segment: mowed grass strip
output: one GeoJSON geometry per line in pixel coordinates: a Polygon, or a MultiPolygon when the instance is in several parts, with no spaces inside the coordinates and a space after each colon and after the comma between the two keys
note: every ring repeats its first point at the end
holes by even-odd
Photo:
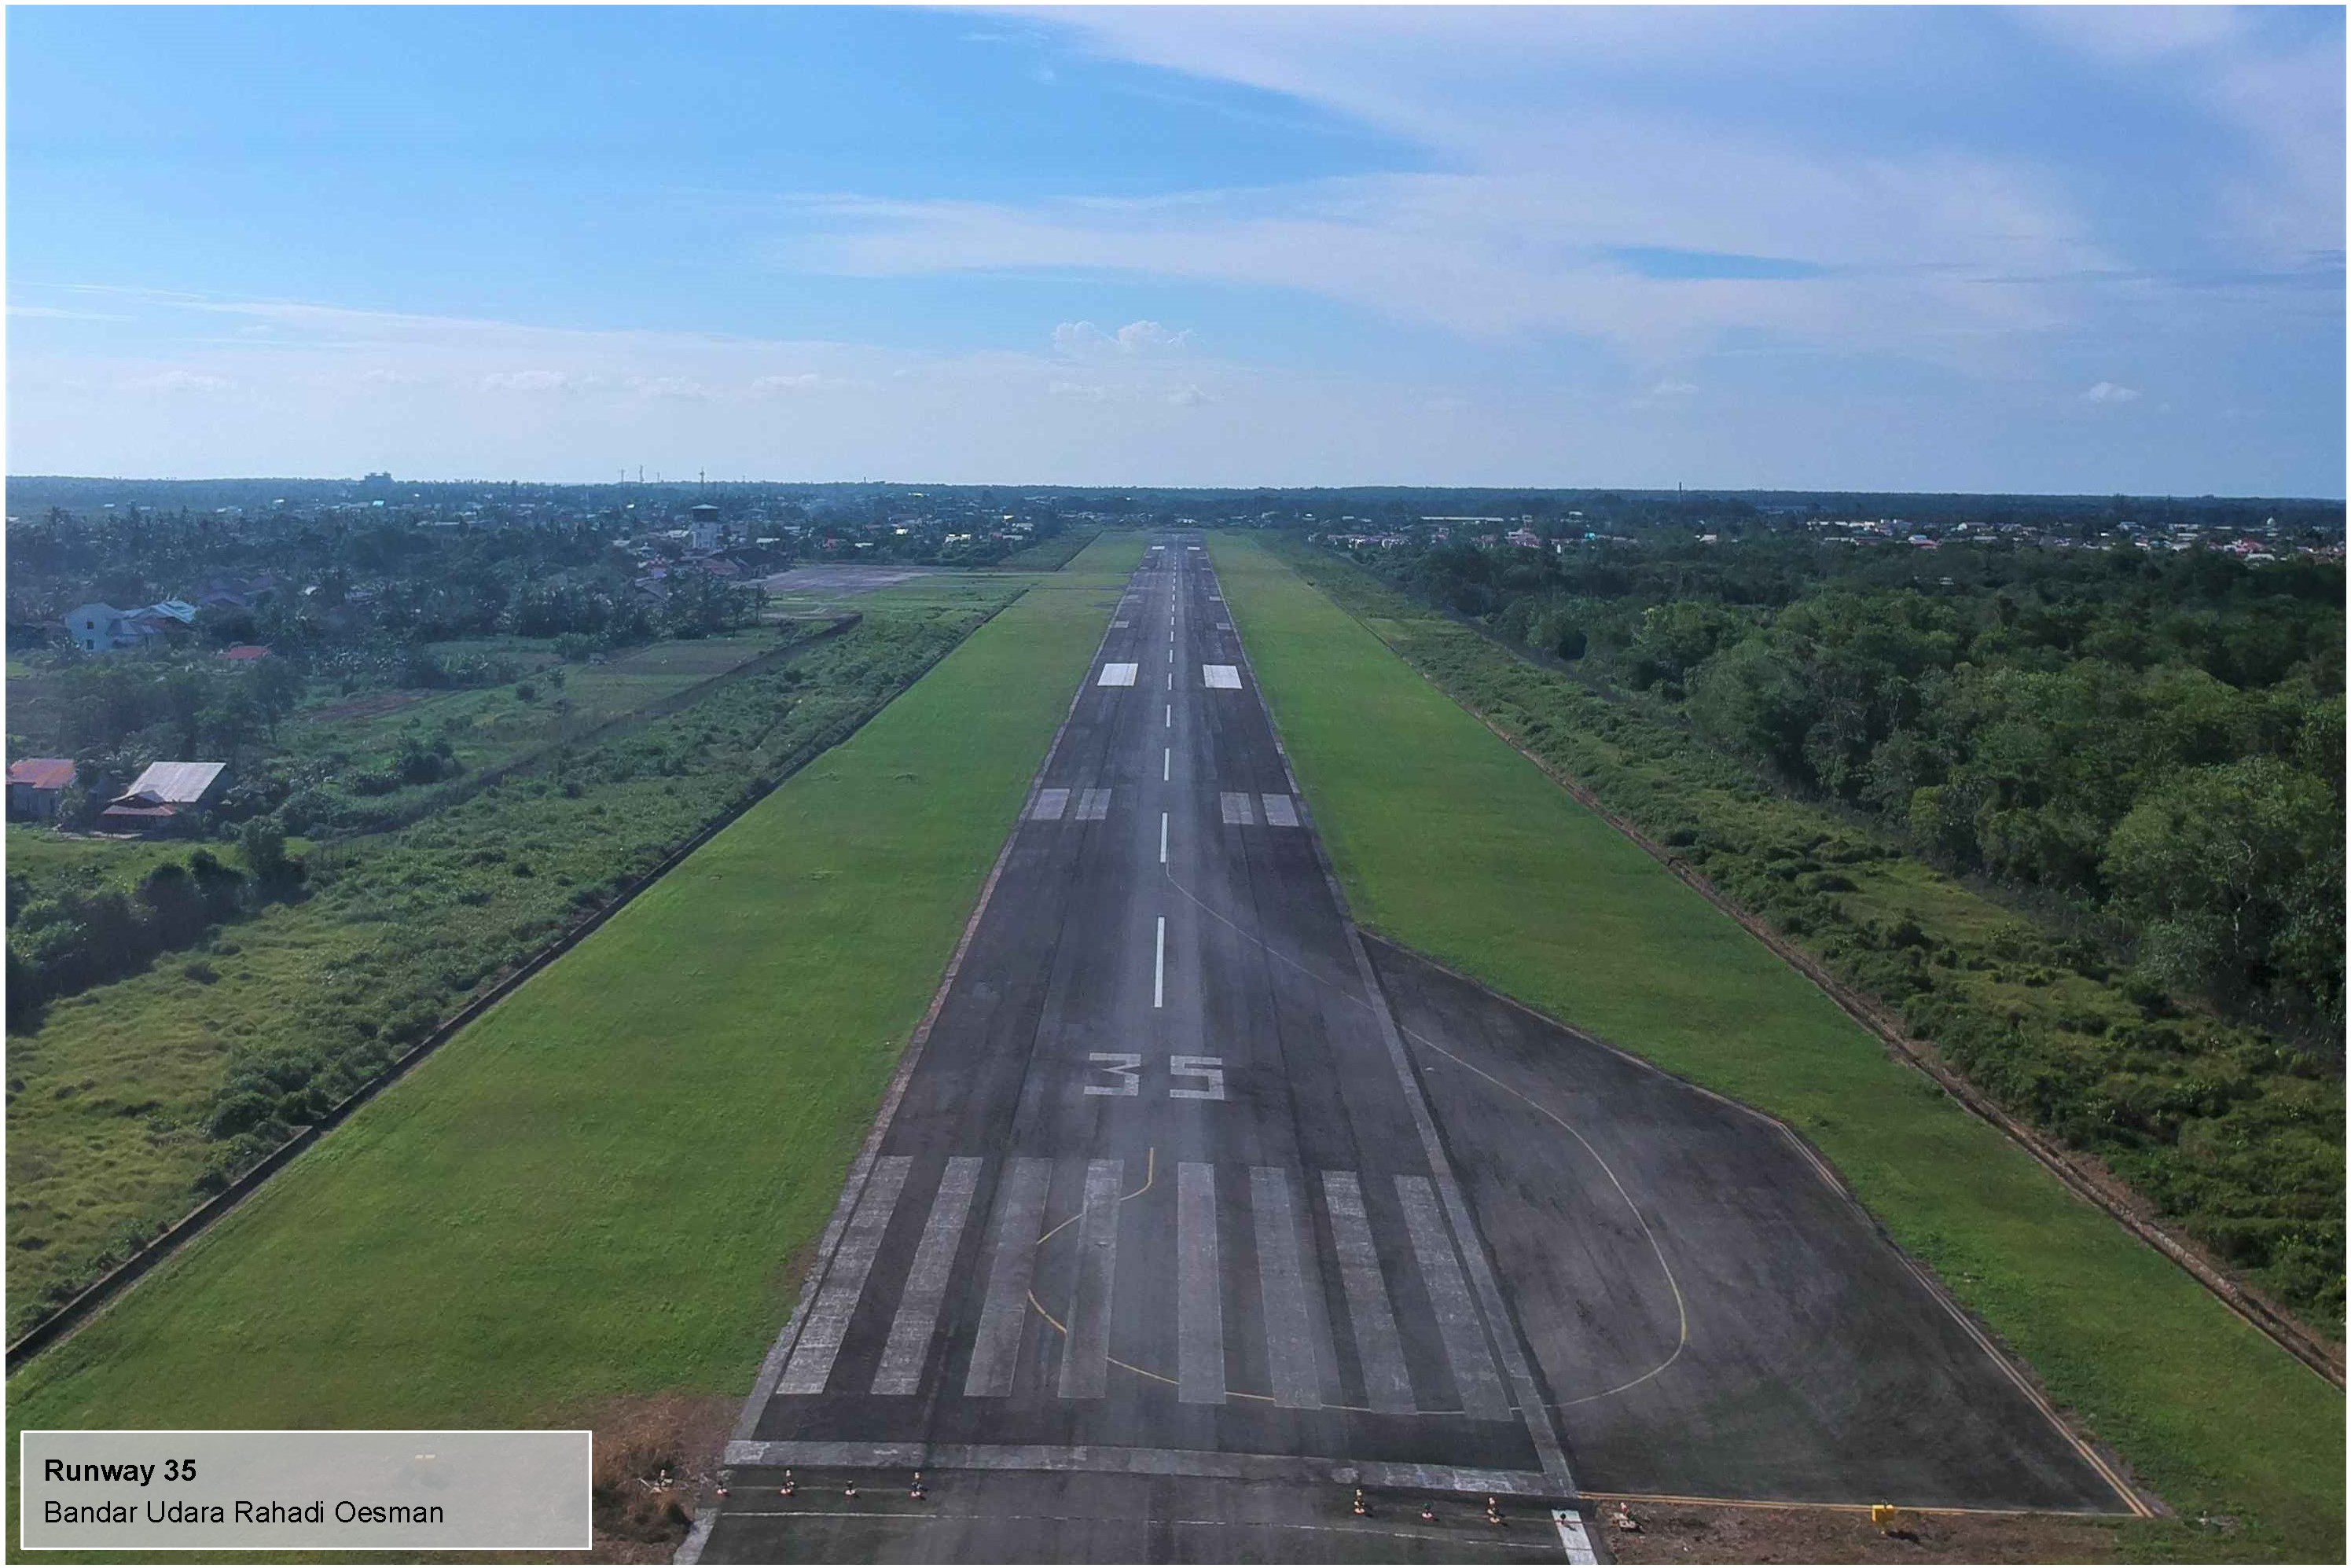
{"type": "Polygon", "coordinates": [[[1212,549],[1225,592],[1358,920],[1571,1024],[1797,1124],[1826,1153],[1891,1234],[2031,1363],[2050,1390],[2187,1519],[2225,1514],[2228,1527],[2162,1522],[2126,1529],[2119,1548],[2147,1555],[2340,1561],[2344,1545],[2344,1398],[1912,1071],[1746,933],[1607,826],[1391,653],[1377,637],[1246,537],[1214,536],[1212,549]]]}
{"type": "Polygon", "coordinates": [[[821,1229],[900,1052],[925,1006],[1138,552],[1131,538],[1102,540],[987,624],[844,745],[825,755],[313,1151],[88,1329],[11,1381],[9,1427],[458,1427],[537,1423],[619,1395],[742,1392],[789,1308],[799,1260],[821,1229]]]}

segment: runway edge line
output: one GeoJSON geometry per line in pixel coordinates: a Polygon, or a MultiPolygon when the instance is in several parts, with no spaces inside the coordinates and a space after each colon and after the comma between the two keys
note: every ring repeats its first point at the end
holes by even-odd
{"type": "Polygon", "coordinates": [[[1575,1485],[1549,1403],[1535,1377],[1515,1317],[1500,1290],[1482,1238],[1462,1193],[1443,1140],[1313,818],[1310,801],[1298,782],[1279,723],[1256,674],[1236,616],[1231,633],[1237,655],[1271,728],[1292,798],[1301,810],[1306,836],[1336,904],[1360,979],[1411,1113],[1445,1208],[1543,1471],[1563,1493],[1574,1493],[1575,1485]]]}
{"type": "MultiPolygon", "coordinates": [[[[792,1312],[768,1354],[735,1428],[736,1441],[749,1440],[802,1329],[817,1291],[832,1265],[843,1234],[946,1000],[956,981],[1019,835],[1055,759],[1108,641],[1116,605],[1104,612],[1103,631],[1007,833],[934,996],[910,1040],[866,1138],[852,1166],[833,1213],[820,1241],[818,1259],[805,1276],[792,1312]]],[[[673,1562],[696,1564],[720,1512],[716,1498],[705,1498],[697,1508],[694,1525],[673,1562]]]]}

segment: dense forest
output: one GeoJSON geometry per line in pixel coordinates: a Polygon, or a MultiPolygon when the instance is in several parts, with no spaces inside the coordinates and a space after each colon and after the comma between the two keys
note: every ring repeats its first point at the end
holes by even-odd
{"type": "Polygon", "coordinates": [[[2161,982],[2339,1050],[2344,1009],[2344,573],[2340,564],[2298,558],[2250,565],[2220,551],[2064,550],[1948,543],[1934,550],[1778,535],[1724,542],[1580,543],[1557,553],[1447,543],[1357,553],[1384,578],[1628,700],[1667,712],[1802,795],[1838,803],[1904,835],[1928,859],[2061,902],[2161,982]]]}

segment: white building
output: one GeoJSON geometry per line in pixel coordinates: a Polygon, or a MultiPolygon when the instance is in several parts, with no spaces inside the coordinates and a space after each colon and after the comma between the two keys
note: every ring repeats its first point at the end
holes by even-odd
{"type": "Polygon", "coordinates": [[[101,602],[89,602],[72,610],[65,618],[68,630],[78,648],[86,652],[105,652],[143,644],[152,633],[133,624],[130,613],[101,602]]]}

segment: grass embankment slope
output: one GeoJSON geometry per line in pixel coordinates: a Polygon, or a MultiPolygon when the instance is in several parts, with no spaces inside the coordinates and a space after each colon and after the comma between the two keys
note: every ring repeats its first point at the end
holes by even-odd
{"type": "Polygon", "coordinates": [[[1250,539],[1220,536],[1212,546],[1227,596],[1358,919],[1562,1019],[1795,1124],[1825,1152],[1890,1232],[2032,1364],[2046,1385],[2185,1517],[2230,1515],[2232,1528],[2168,1522],[2124,1527],[2117,1550],[2153,1556],[2339,1559],[2344,1541],[2344,1398],[2235,1317],[2177,1269],[2066,1191],[2032,1159],[1904,1066],[1806,981],[1412,671],[1373,634],[1250,539]]]}
{"type": "Polygon", "coordinates": [[[321,1145],[88,1329],[12,1380],[9,1427],[507,1426],[578,1416],[603,1398],[662,1392],[730,1393],[745,1389],[789,1304],[797,1260],[820,1230],[899,1053],[926,1003],[1137,552],[1131,540],[1105,540],[998,616],[845,744],[815,762],[321,1145]]]}

